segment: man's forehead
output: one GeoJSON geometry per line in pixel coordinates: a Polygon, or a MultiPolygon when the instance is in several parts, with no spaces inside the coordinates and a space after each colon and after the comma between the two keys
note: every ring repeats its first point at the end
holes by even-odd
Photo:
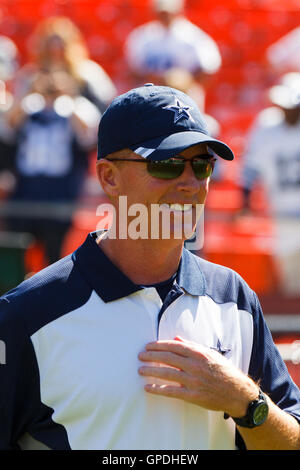
{"type": "Polygon", "coordinates": [[[121,158],[119,159],[126,158],[134,158],[136,159],[141,158],[143,161],[144,159],[139,155],[135,153],[130,149],[129,148],[125,148],[118,151],[112,153],[106,156],[105,158],[109,159],[112,158],[121,158]]]}

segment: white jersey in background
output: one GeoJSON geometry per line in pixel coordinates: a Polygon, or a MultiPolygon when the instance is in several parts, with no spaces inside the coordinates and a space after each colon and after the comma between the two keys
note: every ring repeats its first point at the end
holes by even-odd
{"type": "Polygon", "coordinates": [[[287,295],[300,295],[300,121],[295,125],[290,125],[285,122],[283,112],[278,108],[272,107],[261,112],[250,134],[247,152],[243,157],[242,187],[251,189],[258,180],[263,183],[274,224],[275,234],[273,248],[273,253],[278,262],[278,267],[282,277],[282,287],[287,295]]]}
{"type": "Polygon", "coordinates": [[[259,116],[250,134],[247,151],[243,158],[243,186],[251,189],[255,182],[259,179],[264,185],[270,206],[271,211],[274,216],[295,216],[300,218],[300,122],[293,126],[289,125],[284,121],[284,117],[281,110],[275,107],[264,110],[259,116]]]}
{"type": "Polygon", "coordinates": [[[209,74],[217,72],[221,65],[221,57],[217,44],[210,36],[184,17],[177,17],[172,23],[169,28],[164,27],[161,22],[157,21],[150,22],[138,27],[132,31],[127,40],[126,44],[125,53],[128,64],[133,71],[145,73],[156,72],[162,72],[173,67],[182,68],[192,73],[199,70],[209,74]]]}

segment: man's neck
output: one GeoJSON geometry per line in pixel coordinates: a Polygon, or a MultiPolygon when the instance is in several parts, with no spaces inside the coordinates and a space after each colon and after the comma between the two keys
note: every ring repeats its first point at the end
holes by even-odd
{"type": "Polygon", "coordinates": [[[162,282],[168,279],[177,271],[182,253],[182,244],[178,244],[173,246],[166,240],[141,240],[119,239],[112,239],[105,237],[97,242],[107,257],[134,283],[140,285],[147,285],[162,282]]]}

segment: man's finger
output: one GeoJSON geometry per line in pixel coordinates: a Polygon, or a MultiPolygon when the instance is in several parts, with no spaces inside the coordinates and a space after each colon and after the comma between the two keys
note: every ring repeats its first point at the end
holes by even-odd
{"type": "Polygon", "coordinates": [[[182,385],[188,385],[188,376],[184,371],[176,369],[172,367],[163,367],[147,366],[143,366],[139,368],[139,374],[145,377],[153,377],[163,379],[181,384],[182,385]]]}
{"type": "Polygon", "coordinates": [[[168,351],[144,351],[139,353],[138,357],[141,361],[148,362],[153,362],[165,364],[176,368],[184,370],[187,365],[187,359],[184,357],[168,351]]]}
{"type": "Polygon", "coordinates": [[[144,387],[145,391],[149,393],[170,397],[181,399],[186,399],[188,395],[188,392],[186,388],[182,386],[165,385],[153,384],[146,384],[144,387]]]}
{"type": "Polygon", "coordinates": [[[159,340],[159,341],[147,343],[145,347],[147,351],[168,351],[183,357],[199,357],[199,355],[205,356],[205,348],[199,344],[182,340],[181,341],[175,340],[159,340]]]}

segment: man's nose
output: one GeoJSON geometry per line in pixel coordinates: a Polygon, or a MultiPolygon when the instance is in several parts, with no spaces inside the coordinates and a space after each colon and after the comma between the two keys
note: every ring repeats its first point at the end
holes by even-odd
{"type": "Polygon", "coordinates": [[[178,188],[180,191],[184,191],[194,193],[198,192],[201,187],[202,187],[205,180],[201,180],[197,179],[192,167],[191,161],[186,161],[184,170],[182,174],[178,177],[178,188]]]}

